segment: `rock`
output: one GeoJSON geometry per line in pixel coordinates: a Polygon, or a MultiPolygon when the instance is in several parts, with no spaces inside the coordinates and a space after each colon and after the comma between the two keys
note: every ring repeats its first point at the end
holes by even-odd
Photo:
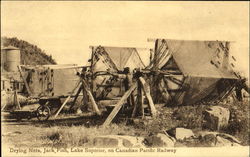
{"type": "Polygon", "coordinates": [[[99,136],[94,138],[92,146],[95,147],[111,148],[114,147],[125,147],[129,148],[134,147],[146,147],[143,144],[144,138],[140,137],[128,136],[110,135],[106,135],[108,136],[99,136]]]}
{"type": "Polygon", "coordinates": [[[200,142],[202,146],[208,146],[206,147],[217,146],[241,146],[240,144],[241,142],[231,135],[223,133],[216,132],[200,131],[202,132],[198,132],[198,134],[200,138],[200,142]]]}
{"type": "Polygon", "coordinates": [[[222,146],[242,146],[240,144],[233,142],[232,142],[229,140],[219,136],[217,136],[215,146],[219,147],[222,146]]]}
{"type": "Polygon", "coordinates": [[[176,129],[169,130],[168,133],[173,136],[178,140],[184,140],[186,138],[194,137],[194,134],[192,130],[183,128],[174,128],[176,129]]]}
{"type": "Polygon", "coordinates": [[[212,134],[212,135],[217,136],[218,132],[206,131],[199,131],[198,133],[197,131],[197,136],[204,137],[204,136],[212,134]]]}
{"type": "Polygon", "coordinates": [[[208,129],[215,131],[216,130],[220,130],[222,128],[226,127],[228,124],[230,113],[228,109],[218,106],[213,106],[211,107],[203,113],[204,115],[204,119],[203,128],[208,129]]]}
{"type": "Polygon", "coordinates": [[[228,134],[222,133],[220,133],[216,136],[220,136],[232,142],[240,144],[242,142],[240,141],[233,136],[228,134]]]}
{"type": "Polygon", "coordinates": [[[158,135],[152,135],[146,138],[145,139],[146,145],[152,147],[174,147],[175,143],[176,142],[172,140],[169,135],[164,134],[160,133],[156,134],[158,135]]]}
{"type": "Polygon", "coordinates": [[[93,140],[93,146],[96,147],[105,147],[103,148],[110,147],[108,148],[115,147],[119,147],[119,139],[112,137],[108,137],[105,136],[101,137],[95,137],[93,140]]]}
{"type": "Polygon", "coordinates": [[[145,147],[143,144],[144,138],[142,137],[126,136],[119,136],[120,139],[122,139],[122,143],[124,147],[130,147],[128,148],[133,147],[133,148],[136,147],[141,147],[139,148],[144,147],[145,147]]]}
{"type": "Polygon", "coordinates": [[[212,134],[206,134],[208,135],[200,136],[200,145],[204,147],[210,147],[215,146],[216,140],[216,135],[212,134]]]}

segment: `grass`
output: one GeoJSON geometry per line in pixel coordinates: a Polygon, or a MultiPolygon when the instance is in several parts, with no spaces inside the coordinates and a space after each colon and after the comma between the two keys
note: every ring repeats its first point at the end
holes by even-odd
{"type": "Polygon", "coordinates": [[[98,136],[109,135],[129,135],[133,136],[136,134],[136,130],[124,124],[112,124],[108,127],[101,127],[93,126],[89,128],[87,128],[83,126],[70,126],[72,127],[64,126],[56,126],[54,127],[46,128],[45,133],[46,131],[45,135],[41,136],[41,140],[45,141],[44,142],[43,146],[47,146],[52,147],[50,146],[58,147],[62,147],[83,146],[91,146],[88,144],[90,144],[94,137],[98,136]]]}
{"type": "Polygon", "coordinates": [[[228,108],[230,111],[230,118],[229,122],[228,127],[223,130],[224,132],[232,135],[236,137],[241,140],[243,145],[249,145],[250,143],[249,139],[250,135],[249,124],[250,120],[249,109],[249,99],[245,99],[241,102],[237,101],[233,101],[229,102],[229,101],[222,103],[221,106],[228,108]]]}
{"type": "Polygon", "coordinates": [[[184,127],[184,128],[200,130],[202,129],[202,122],[203,118],[202,111],[203,111],[209,106],[203,105],[182,106],[170,107],[164,107],[163,104],[158,104],[156,107],[159,112],[159,113],[155,119],[147,120],[143,120],[143,123],[141,123],[135,126],[144,130],[149,134],[156,133],[163,131],[169,130],[173,128],[180,127],[184,127]]]}

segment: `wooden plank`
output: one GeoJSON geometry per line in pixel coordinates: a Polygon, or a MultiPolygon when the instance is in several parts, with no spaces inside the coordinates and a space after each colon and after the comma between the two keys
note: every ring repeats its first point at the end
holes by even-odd
{"type": "Polygon", "coordinates": [[[2,112],[7,105],[7,103],[5,103],[3,107],[2,106],[1,110],[2,112]]]}
{"type": "Polygon", "coordinates": [[[102,126],[104,126],[104,127],[109,125],[117,114],[121,108],[122,106],[133,91],[136,89],[137,85],[136,83],[132,85],[129,90],[127,90],[118,103],[117,103],[115,107],[109,115],[107,119],[105,121],[102,126]]]}
{"type": "Polygon", "coordinates": [[[19,71],[24,83],[26,88],[29,95],[31,95],[31,92],[27,82],[25,79],[20,66],[17,66],[19,71]]]}
{"type": "Polygon", "coordinates": [[[80,86],[77,92],[72,104],[69,109],[70,111],[72,109],[79,95],[82,90],[82,86],[80,86]]]}
{"type": "Polygon", "coordinates": [[[144,106],[143,108],[144,104],[144,101],[143,90],[141,87],[140,92],[139,103],[138,101],[139,105],[140,105],[142,118],[144,118],[144,106]]]}
{"type": "Polygon", "coordinates": [[[62,109],[66,104],[69,100],[71,96],[68,96],[67,98],[61,106],[59,110],[57,112],[54,117],[56,118],[62,109]]]}
{"type": "Polygon", "coordinates": [[[20,111],[21,110],[20,101],[19,103],[17,91],[15,89],[14,93],[15,91],[15,95],[14,98],[15,96],[14,100],[15,98],[14,104],[15,102],[18,107],[20,111]]]}
{"type": "Polygon", "coordinates": [[[144,109],[143,104],[144,100],[143,96],[143,92],[140,81],[138,81],[137,94],[137,104],[136,102],[132,113],[132,117],[133,119],[136,115],[136,113],[141,111],[141,113],[140,113],[143,119],[144,117],[144,109]]]}
{"type": "Polygon", "coordinates": [[[152,98],[150,94],[150,90],[149,86],[146,82],[142,77],[139,77],[139,79],[142,85],[142,87],[147,99],[148,99],[149,105],[151,112],[152,116],[155,117],[156,115],[156,109],[153,102],[152,98]]]}
{"type": "MultiPolygon", "coordinates": [[[[82,83],[82,101],[81,101],[83,106],[88,105],[89,99],[88,93],[87,93],[85,89],[84,91],[84,87],[82,83]]],[[[92,94],[91,90],[90,91],[92,94]]],[[[93,95],[93,97],[94,97],[94,96],[93,95]]]]}
{"type": "Polygon", "coordinates": [[[101,113],[97,105],[91,92],[87,84],[83,78],[82,80],[83,86],[89,96],[91,103],[92,104],[95,111],[98,115],[101,115],[101,113]]]}

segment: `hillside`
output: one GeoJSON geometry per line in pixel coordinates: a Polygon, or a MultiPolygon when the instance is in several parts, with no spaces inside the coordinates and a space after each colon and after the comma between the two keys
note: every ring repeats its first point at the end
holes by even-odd
{"type": "Polygon", "coordinates": [[[45,53],[45,51],[35,45],[23,40],[21,40],[15,37],[11,38],[6,37],[2,37],[1,40],[2,41],[1,44],[3,46],[13,46],[19,48],[21,52],[21,64],[28,65],[39,65],[52,64],[56,64],[55,60],[53,59],[51,55],[50,56],[45,53]]]}

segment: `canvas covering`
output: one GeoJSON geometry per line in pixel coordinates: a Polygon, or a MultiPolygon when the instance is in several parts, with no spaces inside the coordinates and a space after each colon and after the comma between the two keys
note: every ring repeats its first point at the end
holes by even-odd
{"type": "MultiPolygon", "coordinates": [[[[180,104],[192,104],[209,97],[213,99],[217,99],[223,96],[228,90],[232,89],[238,79],[229,63],[230,51],[230,42],[212,41],[189,41],[179,40],[157,39],[155,45],[155,50],[154,57],[150,64],[147,68],[154,70],[158,69],[167,71],[171,69],[175,69],[176,71],[180,71],[184,78],[185,79],[180,80],[181,84],[174,88],[169,85],[172,82],[168,79],[166,82],[165,87],[169,93],[173,102],[177,105],[180,104]]],[[[158,93],[158,94],[153,94],[157,101],[157,95],[159,95],[159,90],[160,86],[154,83],[158,76],[154,77],[151,87],[154,93],[158,93]]],[[[169,100],[164,101],[169,103],[169,100]]]]}
{"type": "Polygon", "coordinates": [[[75,68],[64,68],[68,66],[63,66],[57,65],[59,66],[51,65],[53,66],[46,65],[44,66],[36,66],[32,67],[30,66],[24,67],[25,71],[25,77],[29,87],[31,91],[31,96],[36,97],[61,97],[71,95],[74,88],[76,87],[80,77],[76,75],[77,71],[79,71],[79,69],[75,68]]]}
{"type": "Polygon", "coordinates": [[[234,73],[232,68],[229,63],[230,53],[230,43],[222,41],[208,41],[176,40],[162,39],[164,40],[156,40],[158,47],[156,45],[156,55],[159,56],[159,60],[154,61],[154,63],[160,70],[162,66],[165,65],[169,58],[164,57],[172,55],[176,63],[183,74],[187,76],[204,77],[224,78],[228,78],[237,79],[234,73]],[[167,55],[163,55],[164,51],[168,51],[167,55]]]}
{"type": "MultiPolygon", "coordinates": [[[[103,71],[118,72],[122,72],[126,66],[130,68],[130,72],[136,68],[145,68],[145,66],[138,53],[138,51],[141,51],[140,48],[120,47],[111,47],[95,46],[97,47],[92,47],[92,56],[93,54],[92,67],[93,73],[103,71]]],[[[118,97],[124,94],[123,81],[122,79],[118,79],[114,81],[109,81],[114,77],[110,75],[101,75],[103,76],[98,76],[93,80],[95,83],[94,89],[97,99],[101,97],[102,96],[100,96],[104,89],[104,87],[99,87],[102,85],[106,85],[111,83],[113,86],[108,94],[105,98],[111,98],[118,97]]]]}

